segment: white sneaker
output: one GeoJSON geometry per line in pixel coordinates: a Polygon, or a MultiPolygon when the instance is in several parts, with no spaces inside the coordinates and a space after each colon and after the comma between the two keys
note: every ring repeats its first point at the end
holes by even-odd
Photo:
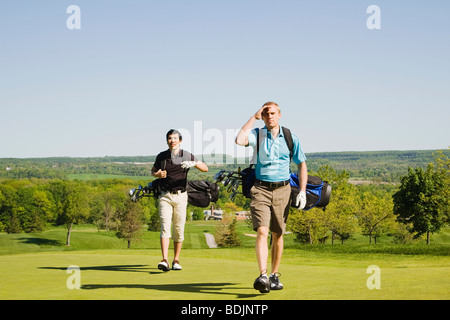
{"type": "Polygon", "coordinates": [[[158,269],[161,270],[166,271],[170,271],[170,269],[168,261],[165,259],[163,259],[158,265],[158,269]]]}
{"type": "Polygon", "coordinates": [[[182,270],[182,269],[181,265],[180,265],[178,260],[174,260],[172,264],[172,270],[182,270]]]}

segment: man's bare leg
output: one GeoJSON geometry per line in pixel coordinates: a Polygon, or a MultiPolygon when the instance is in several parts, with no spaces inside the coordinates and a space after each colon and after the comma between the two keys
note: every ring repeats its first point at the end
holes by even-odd
{"type": "Polygon", "coordinates": [[[272,233],[272,246],[271,250],[272,262],[271,268],[272,266],[272,273],[277,273],[279,268],[283,251],[284,242],[282,234],[274,233],[272,233]]]}
{"type": "Polygon", "coordinates": [[[268,248],[267,242],[269,229],[270,228],[262,226],[257,229],[257,233],[256,244],[255,246],[258,265],[261,274],[267,273],[268,248]]]}

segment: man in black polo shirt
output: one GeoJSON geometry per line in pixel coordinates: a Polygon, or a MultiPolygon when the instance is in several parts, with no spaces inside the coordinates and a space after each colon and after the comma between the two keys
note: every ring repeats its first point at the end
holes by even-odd
{"type": "Polygon", "coordinates": [[[154,177],[160,178],[161,195],[159,198],[159,211],[161,223],[161,231],[160,238],[162,255],[163,259],[158,265],[158,269],[169,272],[170,268],[168,261],[168,251],[171,236],[172,236],[174,243],[174,258],[172,265],[172,270],[181,270],[182,268],[178,260],[184,238],[184,228],[186,220],[187,192],[186,191],[188,168],[195,167],[203,172],[207,172],[208,168],[205,163],[199,161],[190,153],[179,148],[182,140],[182,136],[178,131],[171,129],[166,133],[166,138],[169,149],[158,154],[151,172],[154,177]],[[173,234],[171,235],[171,227],[173,221],[173,234]]]}

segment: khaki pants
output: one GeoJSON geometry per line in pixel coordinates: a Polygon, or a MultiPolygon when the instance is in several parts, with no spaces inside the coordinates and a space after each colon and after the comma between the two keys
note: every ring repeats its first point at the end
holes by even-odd
{"type": "Polygon", "coordinates": [[[284,234],[286,226],[286,222],[289,214],[291,188],[289,184],[288,185],[274,189],[269,188],[262,186],[258,186],[254,185],[251,189],[251,202],[250,207],[252,216],[253,228],[256,231],[259,227],[264,226],[269,227],[271,231],[280,234],[284,234]]]}
{"type": "Polygon", "coordinates": [[[163,192],[159,198],[159,211],[161,223],[161,229],[160,238],[171,238],[171,225],[173,219],[173,235],[172,237],[175,242],[182,242],[184,239],[184,230],[186,219],[187,196],[187,192],[179,192],[174,194],[169,192],[163,192]]]}

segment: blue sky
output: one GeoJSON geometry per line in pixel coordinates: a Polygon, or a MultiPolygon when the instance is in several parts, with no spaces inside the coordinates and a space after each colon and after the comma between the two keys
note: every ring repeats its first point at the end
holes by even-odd
{"type": "Polygon", "coordinates": [[[450,93],[450,1],[299,1],[212,0],[156,1],[18,1],[0,5],[0,157],[16,157],[152,155],[166,149],[165,134],[171,128],[183,129],[192,139],[185,139],[183,147],[195,152],[193,140],[200,141],[203,151],[224,151],[226,132],[239,129],[265,101],[276,101],[282,109],[281,123],[300,136],[305,153],[343,151],[443,149],[449,147],[450,93]],[[374,4],[381,8],[381,30],[370,30],[366,27],[367,7],[374,4]],[[81,11],[81,30],[69,30],[66,25],[68,5],[77,4],[81,11]],[[197,133],[199,120],[203,131],[197,133]]]}

